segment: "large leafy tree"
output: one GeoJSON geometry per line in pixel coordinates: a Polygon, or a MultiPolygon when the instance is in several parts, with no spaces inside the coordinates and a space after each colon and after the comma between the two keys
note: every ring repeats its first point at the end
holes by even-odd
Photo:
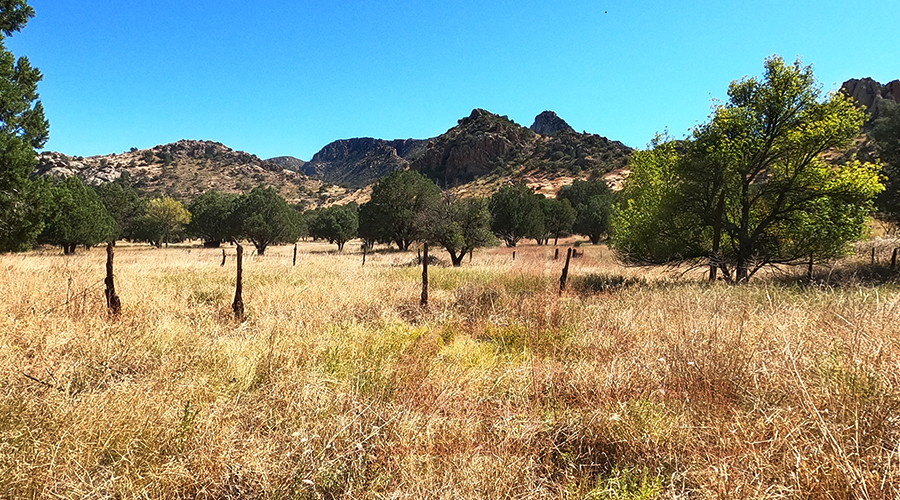
{"type": "Polygon", "coordinates": [[[545,230],[544,216],[541,207],[541,198],[530,188],[523,183],[503,186],[491,196],[489,207],[492,217],[491,230],[501,239],[505,241],[508,247],[514,247],[523,238],[539,239],[543,237],[545,230]]]}
{"type": "Polygon", "coordinates": [[[326,240],[337,245],[339,252],[343,250],[344,244],[357,236],[359,227],[358,206],[354,203],[343,205],[335,205],[310,211],[308,215],[309,234],[315,238],[326,240]]]}
{"type": "Polygon", "coordinates": [[[447,199],[428,208],[420,215],[418,223],[424,240],[442,246],[450,255],[453,267],[460,267],[465,255],[480,247],[488,246],[494,240],[490,227],[491,217],[488,208],[488,200],[483,198],[468,198],[457,200],[447,199]]]}
{"type": "Polygon", "coordinates": [[[572,232],[588,237],[593,244],[598,244],[603,235],[609,232],[610,226],[610,217],[614,197],[612,191],[603,179],[594,180],[575,180],[572,185],[562,187],[557,195],[558,199],[569,201],[576,213],[575,219],[572,225],[572,232]]]}
{"type": "Polygon", "coordinates": [[[204,246],[211,248],[219,247],[223,241],[228,241],[231,232],[230,219],[232,210],[238,197],[234,194],[226,193],[213,189],[205,192],[193,200],[188,207],[192,217],[186,228],[189,235],[202,239],[204,246]]]}
{"type": "Polygon", "coordinates": [[[101,201],[94,189],[85,185],[77,176],[71,176],[49,189],[49,196],[52,208],[47,215],[45,228],[39,237],[39,241],[60,246],[66,255],[73,254],[78,245],[92,246],[114,238],[116,233],[116,224],[101,201]]]}
{"type": "Polygon", "coordinates": [[[406,251],[412,243],[420,238],[417,225],[417,218],[427,208],[441,201],[440,189],[430,180],[418,172],[408,170],[406,171],[396,171],[380,179],[373,187],[370,201],[360,206],[360,235],[369,242],[396,243],[401,251],[406,251]]]}
{"type": "Polygon", "coordinates": [[[305,225],[300,213],[289,205],[283,197],[272,187],[259,186],[237,198],[232,212],[230,225],[236,238],[245,238],[255,245],[258,255],[263,256],[268,246],[273,244],[292,243],[296,242],[305,232],[305,225]]]}
{"type": "Polygon", "coordinates": [[[696,129],[691,138],[681,143],[657,139],[649,151],[640,152],[632,158],[632,169],[614,225],[615,247],[626,260],[638,263],[661,263],[710,258],[712,277],[720,269],[726,279],[744,282],[763,266],[839,255],[863,233],[866,216],[872,209],[872,199],[881,189],[876,166],[854,162],[842,165],[830,165],[821,158],[824,151],[848,146],[863,124],[864,114],[840,93],[823,96],[809,65],[787,64],[777,56],[766,59],[763,79],[749,78],[730,84],[727,102],[717,107],[709,121],[696,129]]]}
{"type": "Polygon", "coordinates": [[[15,58],[5,47],[3,39],[22,29],[34,14],[33,9],[23,0],[5,0],[0,3],[0,88],[0,251],[14,251],[26,249],[41,231],[43,226],[43,211],[46,206],[46,183],[28,179],[35,166],[35,149],[41,149],[48,139],[49,128],[37,90],[37,84],[42,78],[40,71],[32,67],[26,57],[15,58]]]}

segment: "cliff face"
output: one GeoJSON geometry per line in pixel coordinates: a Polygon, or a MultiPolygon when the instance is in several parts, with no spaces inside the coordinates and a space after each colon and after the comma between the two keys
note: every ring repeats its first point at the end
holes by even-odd
{"type": "Polygon", "coordinates": [[[860,79],[851,79],[843,83],[840,90],[847,95],[854,98],[859,104],[865,107],[870,116],[868,124],[880,117],[887,102],[900,102],[900,80],[895,80],[883,85],[869,77],[860,79]]]}
{"type": "Polygon", "coordinates": [[[355,138],[335,141],[327,145],[302,167],[301,171],[311,177],[351,188],[361,188],[394,171],[404,169],[423,151],[426,141],[411,139],[389,141],[370,138],[355,138]]]}

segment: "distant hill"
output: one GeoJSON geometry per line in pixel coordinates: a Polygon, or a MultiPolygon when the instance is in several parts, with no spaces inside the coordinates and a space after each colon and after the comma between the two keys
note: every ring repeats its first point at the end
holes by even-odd
{"type": "Polygon", "coordinates": [[[869,114],[870,118],[866,125],[870,125],[875,119],[879,118],[886,102],[891,101],[896,102],[900,102],[900,80],[895,80],[883,85],[869,77],[859,79],[851,79],[844,82],[841,87],[840,91],[855,99],[859,105],[865,106],[866,110],[869,114]]]}
{"type": "Polygon", "coordinates": [[[408,168],[411,162],[421,155],[428,141],[412,139],[386,140],[370,138],[354,138],[334,141],[315,154],[311,160],[304,165],[301,171],[310,177],[350,188],[361,188],[394,171],[408,168]]]}
{"type": "Polygon", "coordinates": [[[306,162],[298,158],[290,156],[279,156],[266,160],[281,166],[286,169],[297,172],[301,172],[303,167],[306,162]]]}
{"type": "Polygon", "coordinates": [[[84,157],[74,157],[58,152],[43,152],[38,157],[37,174],[58,178],[77,175],[93,186],[123,178],[132,186],[152,194],[173,196],[189,200],[210,189],[236,193],[246,192],[260,184],[275,186],[287,200],[316,204],[325,201],[331,196],[343,195],[345,191],[285,167],[283,162],[263,160],[252,154],[234,150],[220,143],[211,141],[183,140],[147,149],[133,149],[125,153],[84,157]]]}

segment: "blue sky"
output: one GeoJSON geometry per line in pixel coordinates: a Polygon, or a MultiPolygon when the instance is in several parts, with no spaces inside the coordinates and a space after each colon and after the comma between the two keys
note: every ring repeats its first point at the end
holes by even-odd
{"type": "Polygon", "coordinates": [[[760,74],[766,57],[775,54],[812,65],[824,90],[836,90],[844,80],[869,76],[883,83],[900,77],[900,60],[890,46],[899,16],[885,5],[863,8],[836,1],[679,2],[665,1],[454,1],[418,2],[395,0],[344,1],[120,0],[29,0],[37,13],[24,30],[5,42],[16,55],[26,55],[45,75],[39,89],[52,130],[46,149],[84,156],[121,152],[186,139],[214,140],[265,158],[287,154],[307,160],[330,141],[350,137],[425,138],[442,134],[477,106],[529,127],[538,113],[552,109],[577,130],[600,134],[634,147],[645,147],[654,134],[667,129],[677,138],[708,117],[712,99],[724,99],[729,81],[760,74]]]}

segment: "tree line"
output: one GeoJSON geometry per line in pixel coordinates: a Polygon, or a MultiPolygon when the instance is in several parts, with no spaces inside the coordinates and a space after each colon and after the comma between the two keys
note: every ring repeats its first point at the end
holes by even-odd
{"type": "Polygon", "coordinates": [[[68,254],[80,246],[125,238],[160,246],[192,236],[213,247],[230,240],[250,240],[262,256],[269,245],[294,242],[306,236],[333,242],[340,251],[349,240],[360,237],[367,248],[382,242],[406,251],[417,240],[443,246],[455,267],[475,249],[501,241],[511,247],[528,238],[543,244],[569,234],[580,234],[597,244],[605,234],[623,262],[641,265],[708,262],[710,278],[744,283],[764,266],[830,260],[845,254],[851,243],[865,237],[870,216],[877,211],[884,220],[900,221],[900,107],[889,102],[870,132],[882,161],[834,160],[859,134],[867,114],[841,93],[824,94],[810,67],[774,56],[765,60],[763,77],[744,78],[729,85],[727,100],[715,106],[710,117],[682,140],[659,135],[646,150],[634,153],[623,191],[614,195],[602,179],[579,180],[561,189],[555,199],[538,195],[522,183],[503,186],[489,198],[456,199],[440,190],[431,180],[414,171],[394,172],[374,184],[370,202],[305,210],[290,205],[271,187],[260,186],[239,196],[210,190],[186,205],[168,196],[143,198],[124,179],[92,188],[74,176],[57,182],[33,177],[37,151],[48,141],[49,128],[36,87],[43,75],[24,57],[15,58],[2,41],[22,29],[35,12],[24,0],[11,0],[0,6],[0,252],[28,250],[35,242],[60,246],[68,254]]]}

